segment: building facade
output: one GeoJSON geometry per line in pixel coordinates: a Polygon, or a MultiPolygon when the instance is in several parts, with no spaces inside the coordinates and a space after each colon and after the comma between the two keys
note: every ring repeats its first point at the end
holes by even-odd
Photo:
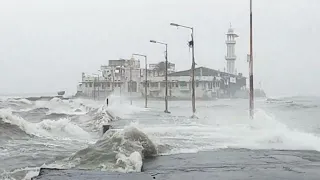
{"type": "Polygon", "coordinates": [[[82,73],[82,80],[79,84],[77,88],[77,95],[79,96],[91,98],[96,99],[102,99],[112,94],[128,96],[130,94],[136,96],[139,94],[140,85],[141,85],[142,70],[140,67],[140,61],[132,58],[128,60],[121,59],[119,60],[109,60],[109,65],[102,65],[98,73],[94,74],[88,74],[82,73]]]}
{"type": "MultiPolygon", "coordinates": [[[[151,98],[164,98],[165,94],[165,79],[164,72],[158,71],[155,73],[154,69],[148,69],[147,82],[145,84],[145,69],[141,69],[138,65],[130,66],[120,66],[101,66],[100,72],[99,76],[95,75],[83,75],[82,80],[78,87],[78,95],[95,99],[101,99],[106,97],[111,94],[130,97],[145,97],[145,85],[147,85],[147,96],[151,98]]],[[[241,75],[242,74],[236,75],[227,73],[204,67],[195,68],[195,75],[196,99],[209,99],[234,97],[235,93],[238,91],[244,90],[246,86],[246,78],[241,75]]],[[[172,72],[168,74],[168,95],[169,99],[191,99],[191,70],[186,70],[184,71],[172,72]]]]}
{"type": "MultiPolygon", "coordinates": [[[[98,73],[89,75],[82,72],[82,81],[78,84],[77,94],[78,96],[87,97],[95,99],[102,99],[112,94],[120,96],[135,97],[142,97],[147,96],[151,98],[164,98],[165,94],[165,62],[161,62],[154,64],[149,64],[149,68],[147,70],[140,67],[140,61],[133,58],[129,59],[109,60],[108,65],[101,66],[98,73]],[[147,86],[147,94],[145,94],[145,86],[147,86]],[[147,73],[147,83],[145,80],[147,73]]],[[[227,47],[227,55],[225,56],[227,71],[223,72],[205,67],[199,67],[195,69],[195,94],[197,99],[212,99],[221,98],[240,97],[245,98],[248,96],[248,92],[246,88],[246,79],[241,73],[237,73],[235,66],[236,55],[235,54],[235,38],[239,37],[230,26],[227,35],[226,43],[227,47]]],[[[191,99],[191,70],[175,72],[175,64],[168,62],[168,93],[169,99],[191,99]]]]}
{"type": "MultiPolygon", "coordinates": [[[[241,90],[245,90],[246,84],[246,78],[241,76],[243,74],[235,75],[231,74],[204,67],[200,67],[195,69],[195,95],[197,99],[214,99],[219,98],[234,97],[235,93],[241,90]]],[[[187,70],[185,71],[181,71],[168,74],[168,95],[169,99],[191,99],[191,70],[187,70]]],[[[148,97],[160,98],[164,98],[165,94],[165,80],[164,76],[159,76],[157,77],[150,77],[148,80],[148,97]]],[[[143,89],[144,89],[144,83],[142,83],[140,92],[142,96],[145,96],[143,89]]]]}

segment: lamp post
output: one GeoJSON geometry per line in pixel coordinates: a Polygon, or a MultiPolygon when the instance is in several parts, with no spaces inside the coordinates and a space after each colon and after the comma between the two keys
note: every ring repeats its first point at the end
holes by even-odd
{"type": "Polygon", "coordinates": [[[130,103],[132,106],[132,63],[130,59],[130,78],[129,76],[130,80],[129,78],[130,82],[130,103]]]}
{"type": "Polygon", "coordinates": [[[136,56],[140,56],[145,58],[145,108],[147,108],[147,89],[148,85],[147,80],[147,56],[146,55],[138,54],[133,54],[133,57],[135,55],[136,56]]]}
{"type": "Polygon", "coordinates": [[[249,107],[250,109],[250,117],[253,118],[254,114],[254,97],[253,80],[253,39],[252,20],[252,0],[250,0],[250,53],[249,68],[249,72],[250,80],[249,78],[250,89],[249,87],[250,95],[249,107]]]}
{"type": "Polygon", "coordinates": [[[192,86],[192,108],[193,116],[195,116],[196,109],[195,106],[195,76],[194,78],[195,74],[195,64],[194,47],[194,29],[193,27],[189,27],[187,26],[181,25],[174,23],[170,23],[171,26],[182,27],[182,28],[186,28],[191,30],[191,41],[189,41],[189,47],[193,48],[192,49],[192,67],[191,65],[192,76],[191,80],[192,86]]]}
{"type": "Polygon", "coordinates": [[[167,43],[159,42],[154,40],[150,40],[151,43],[153,43],[165,45],[166,50],[165,51],[165,111],[163,112],[167,113],[171,113],[168,110],[168,76],[167,78],[168,74],[167,72],[168,70],[168,64],[167,49],[168,44],[167,43]]]}
{"type": "MultiPolygon", "coordinates": [[[[101,86],[100,81],[100,75],[98,74],[92,74],[98,76],[98,83],[97,84],[99,85],[98,88],[98,101],[100,98],[100,93],[99,95],[100,92],[100,84],[101,86]]],[[[94,95],[95,93],[95,83],[94,84],[94,95]]],[[[95,82],[95,80],[93,81],[95,82]]]]}

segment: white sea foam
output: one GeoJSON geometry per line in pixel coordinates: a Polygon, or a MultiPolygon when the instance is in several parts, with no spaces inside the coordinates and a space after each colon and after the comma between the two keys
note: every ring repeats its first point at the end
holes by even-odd
{"type": "Polygon", "coordinates": [[[86,107],[82,102],[81,100],[73,101],[75,100],[62,100],[59,98],[54,98],[49,101],[36,101],[35,104],[35,108],[48,108],[49,110],[50,111],[46,113],[49,114],[55,113],[59,114],[78,115],[82,115],[88,112],[87,104],[86,107]]]}
{"type": "Polygon", "coordinates": [[[12,102],[22,103],[25,104],[30,105],[34,104],[30,101],[26,99],[22,98],[23,99],[10,99],[7,101],[12,102]]]}
{"type": "MultiPolygon", "coordinates": [[[[200,104],[197,113],[198,119],[194,119],[190,118],[190,104],[178,102],[169,107],[172,114],[167,114],[150,111],[147,116],[142,115],[146,109],[132,105],[126,100],[121,101],[115,96],[110,96],[108,107],[92,101],[92,107],[99,108],[97,114],[107,111],[122,118],[134,119],[139,121],[139,117],[148,119],[142,123],[137,122],[123,129],[117,130],[111,129],[92,147],[79,151],[70,162],[77,167],[112,171],[129,172],[135,172],[140,171],[143,163],[144,154],[142,152],[145,148],[140,138],[142,133],[157,147],[158,152],[164,155],[182,153],[195,153],[199,151],[216,150],[223,148],[275,149],[298,150],[315,150],[320,151],[320,140],[317,135],[288,127],[286,124],[276,117],[262,109],[258,109],[255,113],[254,119],[248,118],[247,109],[243,108],[238,109],[228,104],[230,100],[220,101],[216,104],[208,102],[200,104]]],[[[22,119],[7,112],[4,116],[8,122],[18,125],[22,129],[29,133],[47,137],[56,137],[61,138],[68,137],[88,139],[90,135],[84,131],[78,126],[72,123],[67,119],[61,119],[57,121],[45,120],[40,123],[30,123],[22,119]]],[[[68,109],[71,110],[75,108],[81,103],[77,102],[61,101],[53,101],[47,106],[51,108],[59,110],[60,106],[55,107],[56,103],[60,103],[68,109]]],[[[84,120],[98,127],[109,122],[109,119],[105,115],[105,119],[93,120],[84,120]]],[[[238,105],[236,101],[231,103],[238,105]]],[[[31,171],[29,175],[34,175],[31,171]]],[[[4,114],[1,110],[0,114],[4,114]]]]}
{"type": "MultiPolygon", "coordinates": [[[[108,97],[109,101],[109,106],[106,107],[107,110],[111,112],[116,116],[122,118],[130,118],[132,114],[138,113],[142,111],[146,111],[146,109],[135,105],[131,105],[128,99],[118,96],[112,95],[108,97]]],[[[106,105],[106,102],[105,103],[106,105]]]]}
{"type": "Polygon", "coordinates": [[[208,150],[212,150],[224,148],[238,148],[261,149],[274,149],[297,150],[315,150],[320,151],[320,139],[317,135],[290,128],[273,117],[261,109],[258,109],[255,114],[254,120],[243,116],[234,117],[233,119],[227,119],[226,116],[215,116],[215,118],[205,117],[201,117],[198,119],[191,119],[179,117],[178,119],[172,118],[169,122],[162,121],[155,125],[141,124],[138,125],[140,129],[147,133],[151,139],[156,139],[153,141],[159,145],[167,145],[172,147],[165,151],[161,154],[191,153],[208,150]]]}
{"type": "Polygon", "coordinates": [[[133,126],[129,126],[121,130],[115,130],[113,129],[106,132],[102,138],[93,145],[85,149],[78,151],[75,155],[70,158],[72,163],[75,159],[77,163],[77,168],[95,169],[112,171],[123,172],[140,172],[142,167],[143,161],[144,158],[149,156],[156,155],[157,152],[155,146],[151,140],[140,130],[133,126]]]}
{"type": "Polygon", "coordinates": [[[18,116],[12,114],[12,112],[6,109],[0,109],[0,118],[5,122],[16,125],[22,129],[22,130],[31,135],[34,135],[44,137],[58,138],[69,139],[90,140],[91,138],[90,134],[85,131],[77,125],[72,123],[69,119],[65,118],[57,120],[58,121],[50,120],[44,120],[38,123],[33,123],[29,122],[18,116]]]}
{"type": "MultiPolygon", "coordinates": [[[[142,168],[143,163],[143,159],[140,153],[136,151],[133,151],[129,156],[129,157],[124,154],[120,153],[117,154],[115,158],[116,158],[116,162],[115,165],[120,167],[117,168],[113,170],[115,171],[120,172],[126,172],[124,173],[131,172],[140,172],[142,168]],[[125,165],[122,165],[123,164],[125,165]]],[[[110,170],[109,168],[108,170],[110,170]]]]}
{"type": "Polygon", "coordinates": [[[245,147],[249,148],[268,149],[276,149],[297,150],[313,150],[320,151],[320,137],[314,134],[295,129],[290,128],[284,124],[280,122],[274,117],[262,110],[258,110],[255,117],[252,121],[251,126],[247,135],[247,141],[243,143],[245,147]]]}

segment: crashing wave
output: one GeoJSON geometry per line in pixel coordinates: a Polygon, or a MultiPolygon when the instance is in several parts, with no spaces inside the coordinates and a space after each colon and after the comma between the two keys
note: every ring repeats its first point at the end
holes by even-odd
{"type": "Polygon", "coordinates": [[[25,112],[32,113],[45,113],[49,111],[49,108],[44,107],[40,107],[38,108],[32,109],[25,112]]]}
{"type": "Polygon", "coordinates": [[[129,172],[140,172],[142,169],[143,159],[157,154],[156,148],[154,144],[148,137],[148,136],[141,131],[134,127],[130,126],[122,130],[117,130],[113,129],[106,132],[102,138],[93,145],[85,149],[78,151],[75,155],[70,158],[70,160],[78,162],[77,168],[95,169],[112,171],[129,172]]]}
{"type": "Polygon", "coordinates": [[[317,105],[311,105],[296,103],[290,103],[292,104],[288,104],[287,106],[288,108],[303,109],[316,108],[319,106],[317,105]]]}
{"type": "Polygon", "coordinates": [[[91,137],[90,134],[85,131],[81,128],[75,124],[71,123],[69,119],[65,118],[57,120],[56,121],[47,119],[42,121],[38,123],[31,123],[20,117],[12,114],[12,112],[6,109],[0,109],[0,118],[3,122],[18,126],[22,131],[30,135],[34,135],[36,136],[43,137],[60,138],[88,140],[92,138],[91,137]]]}
{"type": "Polygon", "coordinates": [[[28,105],[32,105],[32,102],[26,99],[22,98],[23,99],[8,99],[8,102],[12,102],[25,104],[28,105]]]}
{"type": "Polygon", "coordinates": [[[51,113],[47,114],[44,118],[45,119],[57,119],[66,118],[74,116],[75,115],[71,115],[63,113],[51,113]]]}
{"type": "Polygon", "coordinates": [[[266,103],[270,103],[283,105],[283,107],[290,109],[303,109],[316,108],[320,107],[318,105],[314,104],[312,100],[308,100],[302,99],[302,100],[297,97],[295,99],[291,98],[281,98],[277,99],[269,98],[266,100],[266,103]]]}
{"type": "Polygon", "coordinates": [[[64,114],[72,116],[73,115],[82,115],[87,113],[87,111],[86,106],[79,102],[78,102],[71,100],[62,100],[59,98],[54,98],[49,101],[36,101],[35,104],[36,108],[46,108],[50,110],[47,112],[47,116],[48,115],[52,114],[53,116],[56,115],[60,115],[64,114]]]}
{"type": "Polygon", "coordinates": [[[92,109],[86,114],[92,117],[89,122],[88,120],[87,125],[87,126],[91,127],[94,131],[100,131],[103,124],[104,125],[108,124],[112,121],[119,120],[120,118],[114,115],[114,113],[107,109],[105,105],[102,105],[100,108],[92,109]]]}
{"type": "Polygon", "coordinates": [[[0,140],[17,139],[21,139],[19,138],[30,136],[24,130],[20,129],[20,127],[16,125],[8,123],[4,121],[3,122],[3,118],[0,114],[0,140]]]}
{"type": "Polygon", "coordinates": [[[63,102],[61,98],[53,97],[55,98],[53,98],[49,101],[54,102],[60,102],[58,103],[63,102]]]}

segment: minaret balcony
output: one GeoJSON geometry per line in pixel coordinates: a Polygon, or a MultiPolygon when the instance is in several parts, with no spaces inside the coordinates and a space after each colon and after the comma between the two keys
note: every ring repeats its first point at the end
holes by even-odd
{"type": "Polygon", "coordinates": [[[234,40],[226,40],[226,42],[225,40],[226,44],[236,44],[236,41],[234,40]]]}
{"type": "Polygon", "coordinates": [[[228,60],[236,60],[237,57],[235,56],[225,56],[225,59],[228,60]]]}

